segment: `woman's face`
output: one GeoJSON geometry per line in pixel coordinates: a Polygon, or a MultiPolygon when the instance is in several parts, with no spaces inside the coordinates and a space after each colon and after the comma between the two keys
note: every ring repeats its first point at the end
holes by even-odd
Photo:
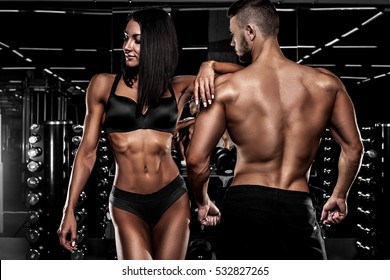
{"type": "Polygon", "coordinates": [[[134,67],[139,66],[140,50],[141,35],[140,26],[137,22],[132,19],[128,23],[124,32],[124,34],[123,49],[126,61],[126,65],[129,67],[134,67]]]}

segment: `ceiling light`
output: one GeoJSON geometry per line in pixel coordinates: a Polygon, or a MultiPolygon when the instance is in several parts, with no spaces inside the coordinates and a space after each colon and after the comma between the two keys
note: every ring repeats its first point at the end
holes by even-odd
{"type": "Polygon", "coordinates": [[[43,70],[43,71],[49,74],[53,74],[53,72],[46,68],[43,70]]]}
{"type": "Polygon", "coordinates": [[[330,7],[328,8],[311,8],[308,10],[315,11],[336,11],[353,10],[377,10],[377,8],[375,7],[330,7]]]}
{"type": "Polygon", "coordinates": [[[0,69],[5,70],[34,70],[37,68],[35,67],[3,67],[0,69]]]}
{"type": "Polygon", "coordinates": [[[376,79],[381,78],[386,76],[386,74],[382,74],[380,75],[375,76],[372,78],[376,79]]]}
{"type": "Polygon", "coordinates": [[[313,55],[321,51],[322,49],[323,48],[319,48],[317,49],[311,53],[313,55]]]}
{"type": "Polygon", "coordinates": [[[336,46],[332,46],[332,48],[368,48],[366,49],[373,48],[377,48],[377,46],[371,46],[365,45],[367,46],[361,45],[353,45],[345,46],[340,45],[336,46]]]}
{"type": "Polygon", "coordinates": [[[89,83],[89,80],[71,80],[72,83],[89,83]]]}
{"type": "Polygon", "coordinates": [[[367,24],[375,19],[380,16],[383,15],[383,12],[379,12],[379,13],[369,19],[361,24],[363,26],[367,24]]]}
{"type": "Polygon", "coordinates": [[[20,10],[0,10],[0,12],[5,12],[6,13],[7,12],[12,13],[16,12],[20,12],[20,10]]]}
{"type": "Polygon", "coordinates": [[[84,70],[87,68],[85,67],[50,67],[51,70],[84,70]]]}
{"type": "Polygon", "coordinates": [[[304,65],[315,67],[336,67],[336,64],[306,64],[304,65]]]}
{"type": "Polygon", "coordinates": [[[343,38],[348,36],[353,33],[359,30],[360,29],[356,27],[354,28],[348,32],[343,34],[343,35],[340,36],[343,37],[343,38]]]}
{"type": "Polygon", "coordinates": [[[183,47],[182,50],[206,50],[209,48],[206,46],[202,46],[204,47],[183,47]]]}
{"type": "Polygon", "coordinates": [[[76,53],[77,51],[82,52],[95,52],[98,50],[96,49],[75,49],[76,53]]]}
{"type": "Polygon", "coordinates": [[[0,41],[0,45],[5,46],[3,47],[9,48],[9,45],[7,45],[4,43],[0,41]]]}
{"type": "Polygon", "coordinates": [[[337,38],[333,40],[326,44],[324,45],[327,47],[331,45],[332,45],[340,40],[340,39],[337,38]]]}
{"type": "Polygon", "coordinates": [[[341,79],[354,79],[363,80],[368,78],[366,77],[362,77],[348,76],[340,76],[341,79]]]}
{"type": "Polygon", "coordinates": [[[63,49],[61,48],[40,48],[24,47],[20,47],[19,50],[25,50],[40,51],[63,51],[63,49]]]}
{"type": "Polygon", "coordinates": [[[41,13],[54,13],[59,14],[63,14],[67,13],[65,11],[53,10],[35,10],[32,12],[41,13]]]}
{"type": "Polygon", "coordinates": [[[11,51],[22,58],[24,57],[22,54],[15,50],[13,50],[11,51]]]}

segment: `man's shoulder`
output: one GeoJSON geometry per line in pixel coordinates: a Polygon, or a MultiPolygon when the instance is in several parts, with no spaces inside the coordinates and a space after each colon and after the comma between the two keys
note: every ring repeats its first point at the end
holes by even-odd
{"type": "Polygon", "coordinates": [[[215,87],[220,90],[225,90],[231,87],[236,79],[238,79],[237,71],[236,73],[229,73],[218,76],[215,80],[215,87]]]}
{"type": "Polygon", "coordinates": [[[219,76],[215,81],[215,88],[216,96],[217,100],[219,100],[223,102],[226,102],[233,99],[237,96],[239,95],[240,89],[238,85],[242,84],[242,79],[238,72],[243,71],[241,70],[239,71],[234,73],[230,73],[219,76]]]}
{"type": "Polygon", "coordinates": [[[327,79],[328,78],[333,79],[337,79],[338,78],[336,74],[335,74],[331,71],[323,67],[318,67],[304,66],[306,70],[305,69],[305,73],[317,76],[319,78],[327,79]]]}
{"type": "Polygon", "coordinates": [[[215,80],[215,85],[217,86],[222,85],[226,87],[226,86],[230,86],[238,82],[242,82],[243,78],[244,76],[245,78],[245,68],[235,72],[225,74],[218,76],[215,80]]]}
{"type": "Polygon", "coordinates": [[[304,76],[303,80],[306,85],[310,85],[312,87],[316,87],[316,90],[320,89],[328,91],[334,92],[344,87],[343,84],[337,75],[325,68],[321,67],[307,67],[307,69],[304,73],[303,78],[304,76]]]}
{"type": "Polygon", "coordinates": [[[342,85],[342,83],[338,76],[336,74],[325,68],[319,67],[313,69],[315,70],[319,81],[320,81],[329,85],[330,86],[338,86],[342,85]]]}

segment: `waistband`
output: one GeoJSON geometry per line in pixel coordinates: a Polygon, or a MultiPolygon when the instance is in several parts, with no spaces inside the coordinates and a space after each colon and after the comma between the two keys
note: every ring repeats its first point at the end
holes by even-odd
{"type": "Polygon", "coordinates": [[[128,200],[132,198],[140,198],[144,201],[152,200],[157,199],[163,196],[168,195],[174,190],[181,186],[185,185],[185,181],[183,177],[179,174],[175,179],[168,184],[157,191],[149,194],[143,194],[125,191],[114,186],[112,187],[111,194],[115,197],[122,199],[128,200]]]}
{"type": "Polygon", "coordinates": [[[286,197],[311,197],[311,193],[307,192],[292,190],[281,189],[262,185],[248,185],[244,184],[242,185],[238,185],[230,186],[227,191],[239,193],[240,192],[262,192],[266,194],[273,194],[286,197]]]}

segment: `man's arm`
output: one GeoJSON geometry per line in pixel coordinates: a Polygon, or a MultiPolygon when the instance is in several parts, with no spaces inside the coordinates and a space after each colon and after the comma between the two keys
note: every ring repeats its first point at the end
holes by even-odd
{"type": "Polygon", "coordinates": [[[188,148],[186,157],[187,161],[187,176],[189,187],[193,192],[198,208],[198,220],[205,225],[215,225],[219,220],[220,214],[218,209],[210,199],[208,195],[208,185],[210,173],[210,156],[215,147],[222,136],[226,128],[225,119],[225,114],[223,105],[216,99],[213,105],[202,109],[201,110],[196,119],[193,135],[188,148]]]}
{"type": "Polygon", "coordinates": [[[363,152],[364,148],[357,123],[353,104],[344,87],[343,87],[338,91],[331,119],[330,131],[332,136],[341,147],[341,151],[338,164],[338,178],[330,198],[328,200],[325,204],[322,211],[321,220],[327,223],[339,223],[344,219],[348,212],[346,200],[351,187],[360,169],[363,156],[363,152]]]}

